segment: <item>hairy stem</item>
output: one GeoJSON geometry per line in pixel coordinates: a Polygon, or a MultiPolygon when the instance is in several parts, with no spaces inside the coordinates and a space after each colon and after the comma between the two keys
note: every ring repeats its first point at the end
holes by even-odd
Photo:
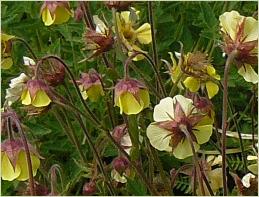
{"type": "Polygon", "coordinates": [[[30,46],[25,40],[21,38],[16,37],[11,40],[15,41],[19,41],[23,43],[31,54],[34,60],[37,60],[37,57],[30,46]]]}

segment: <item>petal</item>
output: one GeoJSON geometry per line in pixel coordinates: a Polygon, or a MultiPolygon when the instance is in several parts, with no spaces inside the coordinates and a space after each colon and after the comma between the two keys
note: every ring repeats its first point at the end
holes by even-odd
{"type": "Polygon", "coordinates": [[[247,64],[245,64],[245,65],[241,67],[238,71],[239,74],[242,75],[247,82],[252,82],[254,84],[258,83],[258,75],[254,70],[251,65],[247,64]]]}
{"type": "Polygon", "coordinates": [[[172,134],[168,131],[157,126],[152,123],[147,127],[147,133],[146,133],[151,145],[158,150],[162,151],[166,151],[170,152],[172,151],[172,147],[170,147],[169,143],[170,145],[171,136],[168,135],[172,134]]]}
{"type": "MultiPolygon", "coordinates": [[[[145,58],[144,55],[140,54],[136,56],[131,60],[135,61],[139,61],[144,59],[145,58]]],[[[134,49],[136,51],[147,52],[145,51],[144,51],[136,45],[133,45],[131,46],[133,50],[134,49]]],[[[130,51],[128,52],[128,56],[130,56],[134,53],[131,51],[130,51]]]]}
{"type": "Polygon", "coordinates": [[[37,91],[36,95],[33,100],[32,103],[33,106],[38,107],[42,107],[47,106],[49,105],[51,101],[49,97],[48,96],[45,91],[41,90],[40,90],[38,91],[37,91]]]}
{"type": "MultiPolygon", "coordinates": [[[[193,150],[192,152],[191,146],[187,139],[184,139],[183,141],[179,143],[173,151],[173,155],[177,158],[180,159],[184,159],[188,157],[193,155],[193,150]]],[[[197,149],[198,151],[200,147],[197,143],[193,142],[195,151],[196,153],[197,149]]]]}
{"type": "Polygon", "coordinates": [[[206,83],[206,87],[208,94],[209,99],[210,99],[216,95],[218,93],[219,89],[218,85],[215,83],[211,81],[207,81],[206,83]]]}
{"type": "Polygon", "coordinates": [[[147,44],[151,43],[152,39],[151,32],[151,28],[149,23],[145,23],[137,29],[135,33],[137,34],[137,38],[140,43],[143,44],[147,44]]]}
{"type": "Polygon", "coordinates": [[[254,175],[250,173],[247,174],[243,177],[241,181],[242,181],[243,186],[247,188],[250,188],[251,184],[250,183],[251,179],[255,179],[256,178],[255,175],[254,175]]]}
{"type": "Polygon", "coordinates": [[[248,166],[248,170],[252,172],[254,174],[258,175],[258,164],[253,164],[248,166]]]}
{"type": "Polygon", "coordinates": [[[42,21],[43,21],[45,26],[49,26],[53,24],[54,22],[54,20],[51,15],[50,11],[46,8],[44,10],[43,8],[42,15],[42,21]]]}
{"type": "Polygon", "coordinates": [[[239,24],[243,19],[244,17],[240,15],[237,11],[233,11],[229,12],[226,12],[219,17],[220,23],[221,28],[222,26],[222,31],[230,35],[231,39],[234,40],[236,39],[237,29],[237,28],[239,24]]]}
{"type": "Polygon", "coordinates": [[[88,97],[88,96],[85,90],[83,90],[83,86],[81,85],[79,85],[79,88],[82,96],[85,101],[88,97]]]}
{"type": "Polygon", "coordinates": [[[31,103],[31,99],[30,94],[27,88],[26,90],[24,90],[21,96],[22,104],[25,105],[30,105],[31,103]]]}
{"type": "Polygon", "coordinates": [[[213,129],[212,125],[205,125],[201,126],[196,126],[193,128],[193,132],[196,137],[198,144],[202,144],[208,142],[210,138],[210,137],[212,134],[212,127],[213,129]]]}
{"type": "Polygon", "coordinates": [[[93,18],[93,20],[96,26],[96,32],[100,33],[105,34],[107,30],[107,28],[104,22],[96,15],[94,15],[93,18]]]}
{"type": "Polygon", "coordinates": [[[172,120],[171,117],[174,118],[174,101],[171,97],[167,97],[160,100],[159,104],[154,107],[153,119],[157,122],[168,121],[168,120],[172,120]]]}
{"type": "Polygon", "coordinates": [[[14,168],[11,163],[7,155],[7,154],[2,152],[1,155],[2,153],[1,162],[1,176],[3,180],[12,181],[17,178],[20,174],[21,173],[21,169],[20,169],[19,165],[16,165],[15,167],[15,171],[14,168]]]}
{"type": "Polygon", "coordinates": [[[57,9],[55,11],[54,16],[55,14],[55,19],[53,24],[60,24],[64,23],[68,21],[71,15],[71,13],[64,7],[57,7],[57,9]]]}
{"type": "Polygon", "coordinates": [[[123,112],[128,115],[133,114],[138,114],[143,108],[144,104],[142,100],[140,100],[140,104],[136,99],[131,93],[127,92],[119,96],[119,106],[121,110],[120,114],[121,113],[122,115],[122,111],[123,112]]]}
{"type": "Polygon", "coordinates": [[[244,36],[247,36],[244,42],[254,41],[258,39],[258,22],[255,18],[251,17],[246,17],[244,27],[244,36]]]}
{"type": "Polygon", "coordinates": [[[192,92],[197,92],[199,90],[200,86],[200,81],[197,79],[193,77],[188,77],[183,81],[185,82],[183,82],[186,88],[187,88],[192,92]]]}
{"type": "MultiPolygon", "coordinates": [[[[21,151],[19,154],[17,162],[20,166],[21,168],[21,172],[18,178],[17,179],[17,180],[22,181],[28,180],[29,179],[29,175],[27,161],[26,155],[25,151],[21,151]]],[[[35,176],[40,165],[40,161],[39,158],[33,155],[31,155],[31,159],[32,165],[33,176],[35,176]]]]}
{"type": "Polygon", "coordinates": [[[121,12],[120,17],[121,15],[121,17],[125,23],[130,23],[130,11],[125,11],[121,12]]]}
{"type": "Polygon", "coordinates": [[[175,97],[174,95],[173,101],[174,105],[175,105],[177,101],[180,105],[182,109],[186,116],[189,116],[190,114],[196,112],[192,109],[194,108],[193,102],[192,100],[185,97],[181,95],[176,95],[175,97]]]}
{"type": "Polygon", "coordinates": [[[36,64],[34,60],[28,57],[24,56],[23,57],[24,65],[28,66],[35,65],[36,64]]]}
{"type": "Polygon", "coordinates": [[[213,170],[208,173],[209,179],[211,183],[211,187],[214,193],[218,191],[219,189],[223,187],[222,171],[222,168],[217,168],[213,170]]]}
{"type": "Polygon", "coordinates": [[[5,70],[10,68],[13,64],[13,61],[11,57],[6,57],[8,58],[3,58],[1,62],[1,69],[5,69],[5,70]]]}
{"type": "Polygon", "coordinates": [[[127,182],[127,180],[125,176],[124,175],[120,175],[114,168],[111,172],[111,176],[116,182],[125,183],[127,182]]]}
{"type": "Polygon", "coordinates": [[[16,36],[5,34],[6,33],[1,33],[1,40],[5,42],[6,42],[11,39],[15,37],[16,36]]]}
{"type": "Polygon", "coordinates": [[[214,78],[218,80],[220,80],[220,75],[216,74],[216,70],[215,69],[212,65],[208,65],[207,67],[207,71],[208,75],[209,75],[214,78]]]}
{"type": "Polygon", "coordinates": [[[101,96],[104,94],[103,91],[102,86],[100,85],[93,85],[93,86],[89,88],[86,92],[86,93],[91,101],[94,102],[96,102],[100,97],[101,96]]]}
{"type": "Polygon", "coordinates": [[[146,90],[140,90],[139,92],[139,96],[141,100],[142,100],[144,104],[143,109],[149,107],[150,103],[150,101],[149,92],[146,90]]]}

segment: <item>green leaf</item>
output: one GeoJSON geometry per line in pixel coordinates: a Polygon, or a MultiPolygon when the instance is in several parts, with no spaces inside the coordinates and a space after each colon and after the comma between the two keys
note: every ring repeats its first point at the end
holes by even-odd
{"type": "Polygon", "coordinates": [[[147,190],[145,186],[140,180],[135,178],[136,179],[131,180],[133,179],[127,178],[127,190],[128,190],[130,194],[138,196],[146,196],[147,194],[147,190]]]}

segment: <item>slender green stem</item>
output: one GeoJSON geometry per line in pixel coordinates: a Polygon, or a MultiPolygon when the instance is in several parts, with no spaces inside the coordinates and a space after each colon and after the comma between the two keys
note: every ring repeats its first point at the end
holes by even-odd
{"type": "Polygon", "coordinates": [[[223,195],[227,196],[228,195],[227,180],[226,161],[226,139],[227,121],[227,117],[228,99],[228,78],[230,67],[237,53],[238,52],[234,50],[228,57],[226,61],[224,72],[223,91],[223,100],[222,119],[222,159],[223,185],[223,195]]]}
{"type": "Polygon", "coordinates": [[[21,38],[16,37],[11,40],[15,41],[19,41],[23,43],[31,54],[34,60],[37,60],[37,57],[30,46],[25,40],[21,38]]]}

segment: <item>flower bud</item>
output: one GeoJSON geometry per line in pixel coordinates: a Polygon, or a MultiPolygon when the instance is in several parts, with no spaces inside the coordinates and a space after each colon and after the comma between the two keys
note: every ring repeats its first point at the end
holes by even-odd
{"type": "Polygon", "coordinates": [[[34,79],[35,80],[30,80],[28,81],[24,90],[21,96],[21,98],[22,104],[27,105],[31,105],[35,107],[44,107],[49,105],[51,101],[50,96],[49,98],[50,92],[50,90],[47,84],[43,81],[34,79]]]}
{"type": "Polygon", "coordinates": [[[80,5],[76,8],[76,9],[74,13],[74,18],[76,22],[80,22],[82,20],[83,16],[83,12],[80,5]]]}
{"type": "Polygon", "coordinates": [[[118,11],[123,11],[128,10],[129,6],[133,3],[130,1],[105,1],[104,4],[110,9],[114,8],[118,11]]]}
{"type": "Polygon", "coordinates": [[[97,189],[96,186],[96,185],[95,181],[89,181],[91,182],[86,182],[83,187],[83,195],[89,196],[95,194],[97,189]]]}
{"type": "Polygon", "coordinates": [[[126,124],[121,124],[123,125],[119,125],[115,127],[112,134],[114,139],[119,143],[123,137],[128,131],[127,126],[126,128],[126,124]]]}
{"type": "Polygon", "coordinates": [[[91,100],[89,101],[96,102],[102,95],[103,97],[104,93],[103,88],[101,83],[99,74],[93,69],[92,69],[87,73],[82,73],[81,75],[81,79],[78,81],[77,82],[79,85],[80,90],[82,95],[85,100],[88,98],[91,100]]]}
{"type": "Polygon", "coordinates": [[[145,85],[142,83],[134,79],[123,79],[118,82],[115,87],[115,106],[121,107],[120,108],[120,113],[122,114],[123,112],[128,115],[133,114],[137,114],[141,112],[141,111],[149,106],[150,102],[149,94],[147,89],[145,85]]]}
{"type": "Polygon", "coordinates": [[[65,68],[58,60],[54,59],[49,59],[45,61],[40,67],[39,77],[43,79],[51,86],[55,86],[59,85],[63,83],[65,78],[65,68]]]}
{"type": "Polygon", "coordinates": [[[117,157],[113,160],[112,165],[115,170],[120,174],[122,174],[129,166],[129,162],[127,158],[122,156],[118,156],[120,157],[117,157]]]}
{"type": "Polygon", "coordinates": [[[41,16],[45,26],[49,26],[53,24],[61,24],[67,22],[72,15],[72,13],[70,10],[69,2],[63,1],[45,1],[42,6],[41,9],[41,16]]]}
{"type": "MultiPolygon", "coordinates": [[[[17,138],[13,140],[5,140],[5,141],[1,143],[1,161],[2,171],[1,176],[3,180],[14,181],[12,180],[16,179],[20,181],[24,181],[29,179],[29,175],[28,170],[26,155],[22,140],[19,138],[17,138]]],[[[41,158],[35,149],[29,144],[28,143],[31,158],[32,166],[33,176],[35,176],[40,165],[40,158],[41,158]]]]}

